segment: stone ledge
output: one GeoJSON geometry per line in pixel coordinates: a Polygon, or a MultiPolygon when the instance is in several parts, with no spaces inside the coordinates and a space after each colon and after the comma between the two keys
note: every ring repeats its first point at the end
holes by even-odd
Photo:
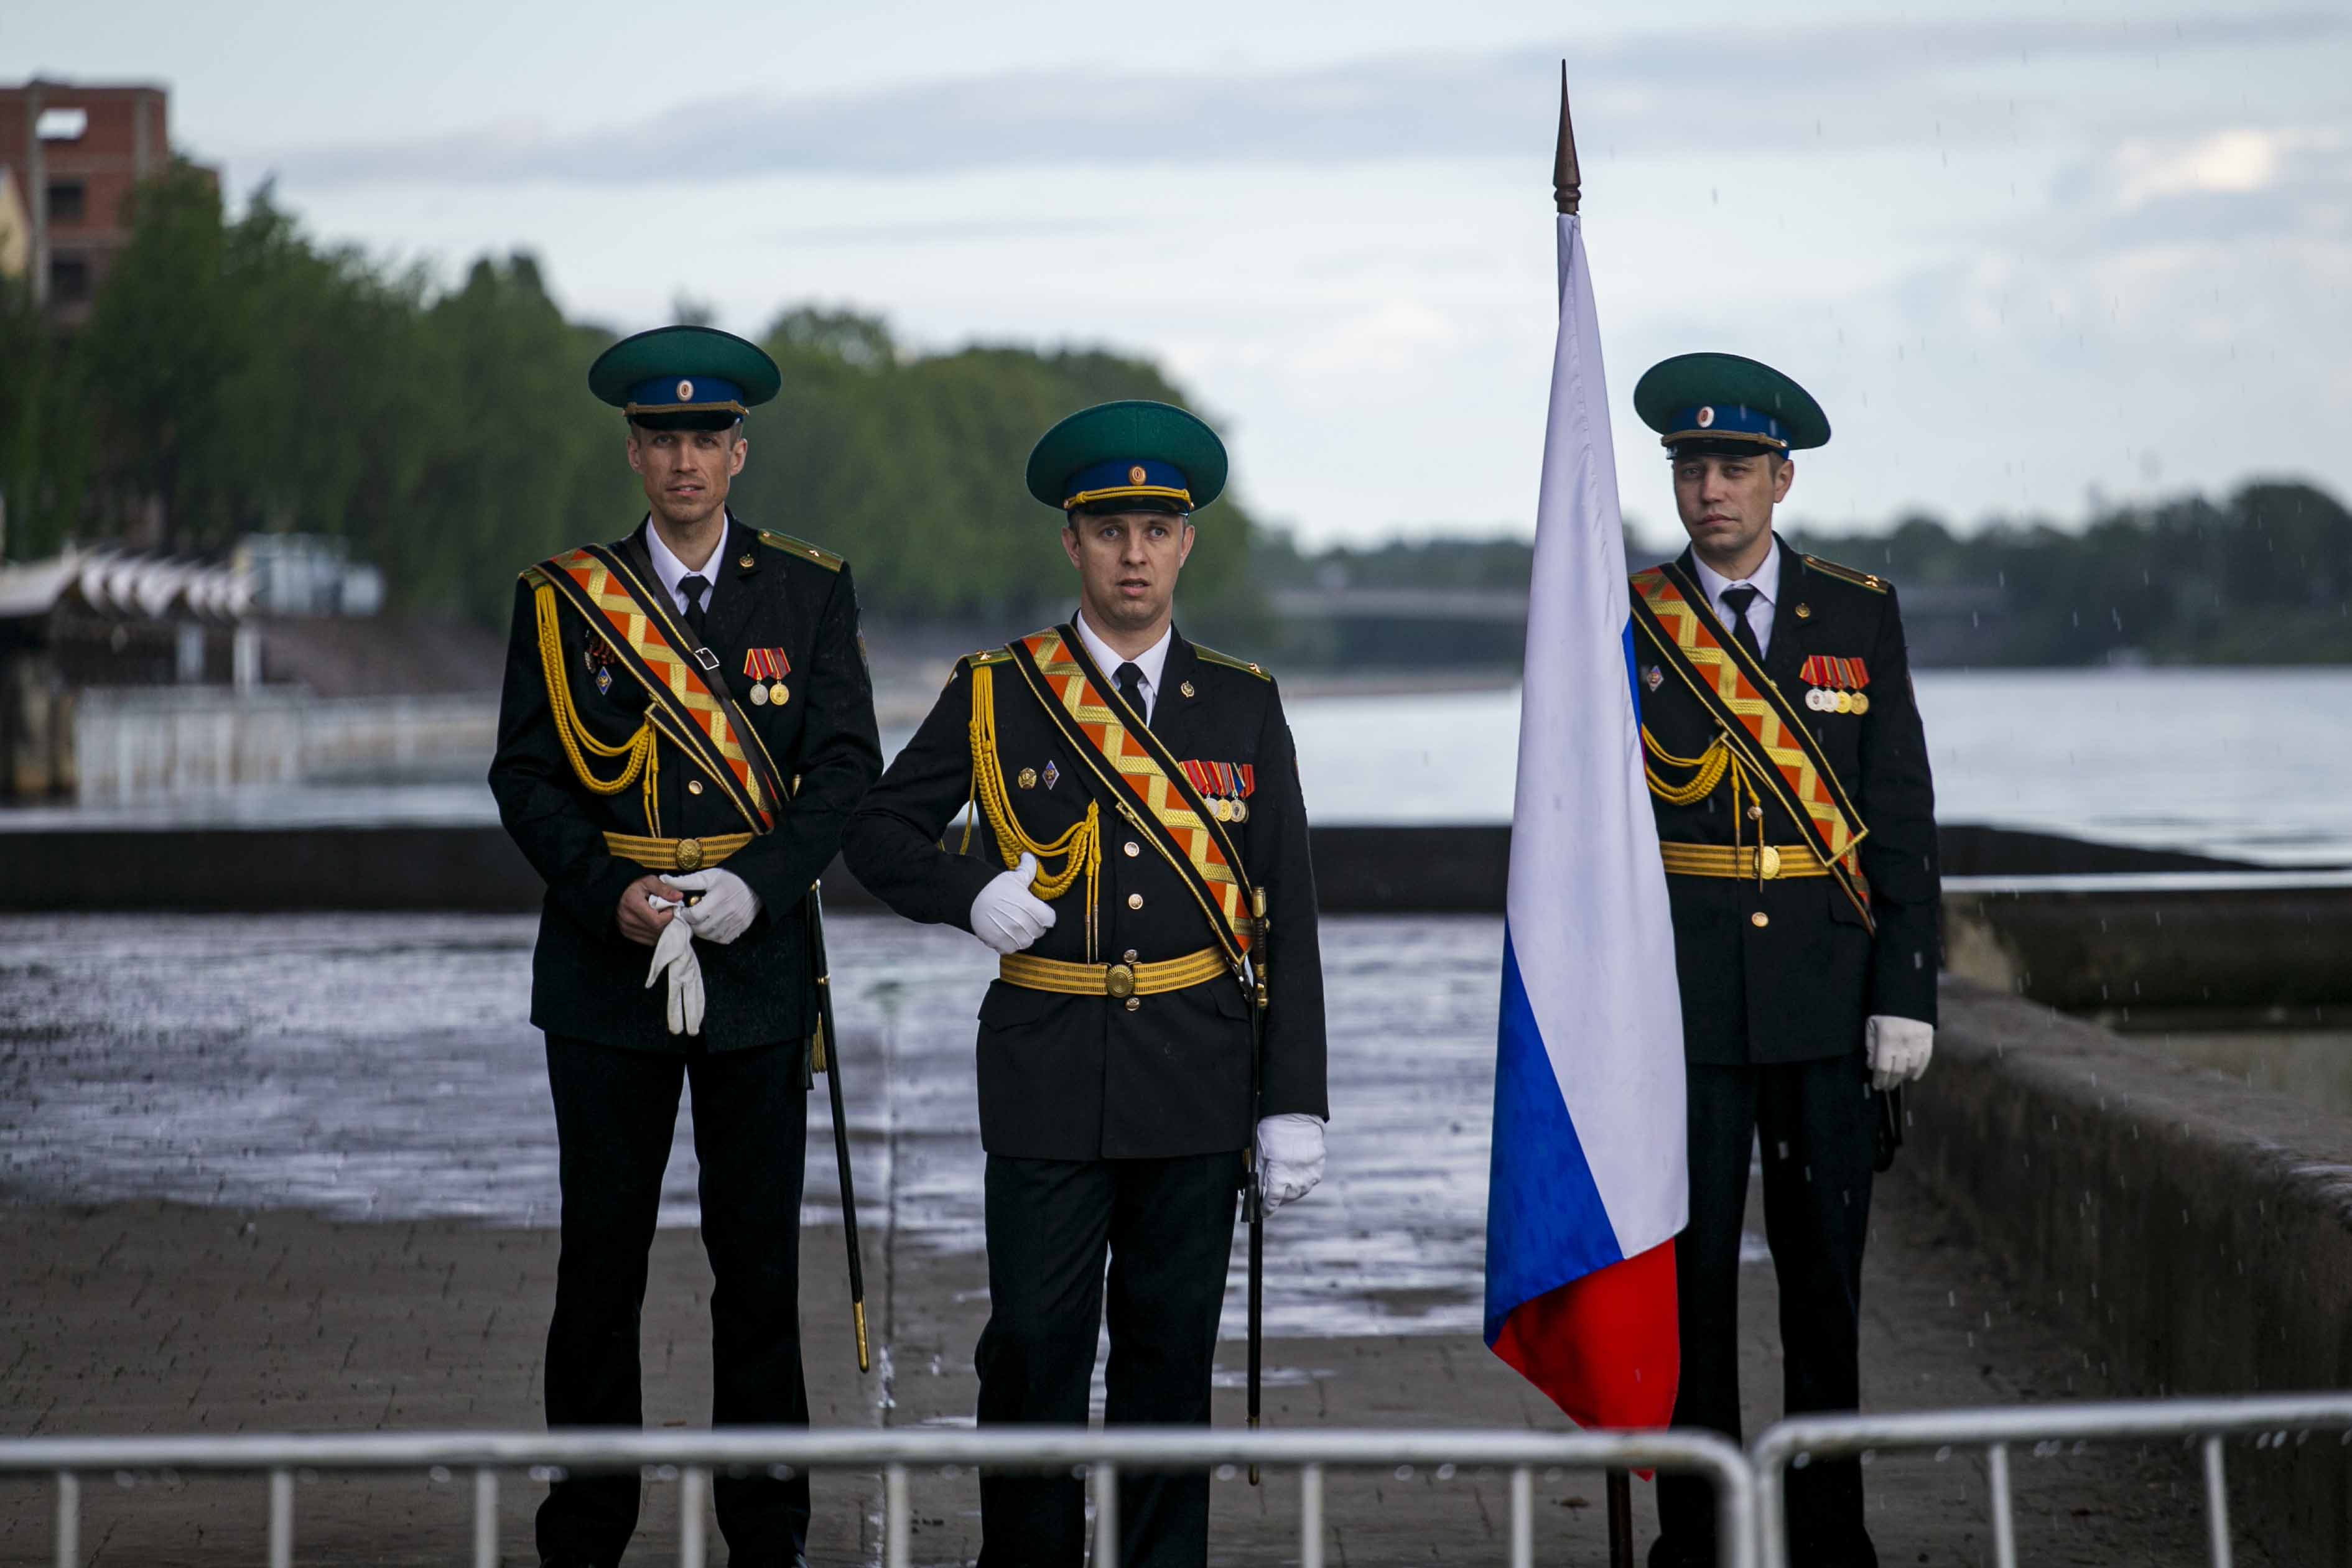
{"type": "MultiPolygon", "coordinates": [[[[2117,1388],[2152,1396],[2345,1388],[2352,1375],[2352,1124],[2294,1101],[2189,1067],[2105,1030],[1948,976],[1934,1070],[1907,1097],[1910,1124],[1903,1157],[2053,1315],[2074,1325],[2117,1388]]],[[[2231,1453],[2235,1517],[2284,1562],[2352,1562],[2352,1448],[2318,1435],[2285,1454],[2231,1453]]]]}

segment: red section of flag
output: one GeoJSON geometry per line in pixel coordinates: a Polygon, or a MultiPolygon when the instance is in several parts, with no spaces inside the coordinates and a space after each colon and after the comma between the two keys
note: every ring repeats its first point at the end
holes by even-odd
{"type": "Polygon", "coordinates": [[[1674,1243],[1669,1240],[1619,1263],[1594,1271],[1521,1304],[1507,1318],[1493,1347],[1496,1354],[1556,1403],[1580,1427],[1664,1427],[1671,1419],[1680,1372],[1674,1243]]]}

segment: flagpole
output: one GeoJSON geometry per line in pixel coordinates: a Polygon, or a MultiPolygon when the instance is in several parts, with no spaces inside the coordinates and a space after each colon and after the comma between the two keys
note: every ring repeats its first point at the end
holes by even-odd
{"type": "MultiPolygon", "coordinates": [[[[1559,111],[1552,183],[1557,213],[1572,217],[1579,214],[1581,193],[1581,174],[1575,146],[1569,96],[1566,60],[1561,61],[1559,111]]],[[[1634,1568],[1630,1472],[1619,1468],[1604,1472],[1610,1568],[1634,1568]]]]}

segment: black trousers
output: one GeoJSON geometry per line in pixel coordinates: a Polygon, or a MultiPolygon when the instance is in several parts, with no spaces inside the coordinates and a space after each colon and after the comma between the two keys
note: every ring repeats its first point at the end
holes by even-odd
{"type": "MultiPolygon", "coordinates": [[[[807,1113],[800,1044],[735,1052],[665,1056],[550,1035],[547,1057],[560,1144],[561,1251],[544,1382],[550,1427],[641,1426],[640,1316],[665,1169],[670,1154],[682,1081],[691,1079],[704,1245],[713,1270],[714,1425],[807,1425],[808,1412],[798,1333],[798,1246],[807,1113]]],[[[636,1526],[640,1484],[635,1474],[572,1477],[554,1483],[536,1519],[540,1555],[617,1564],[636,1526]]],[[[804,1542],[811,1506],[807,1478],[719,1477],[712,1488],[718,1519],[735,1564],[791,1564],[804,1542]]]]}
{"type": "MultiPolygon", "coordinates": [[[[1218,1326],[1235,1219],[1242,1158],[1237,1152],[1176,1158],[1075,1162],[989,1156],[984,1183],[992,1313],[976,1352],[981,1427],[1016,1423],[1086,1426],[1098,1330],[1108,1306],[1107,1423],[1207,1426],[1218,1326]]],[[[1074,1478],[982,1475],[982,1568],[1077,1568],[1086,1559],[1085,1487],[1074,1478]]],[[[1121,1474],[1118,1491],[1121,1568],[1201,1568],[1207,1556],[1209,1477],[1196,1472],[1172,1475],[1121,1474]]]]}
{"type": "MultiPolygon", "coordinates": [[[[1861,1056],[1766,1066],[1688,1066],[1690,1218],[1675,1245],[1682,1371],[1673,1424],[1710,1428],[1740,1442],[1737,1289],[1752,1145],[1761,1142],[1766,1233],[1778,1279],[1786,1412],[1849,1411],[1858,1406],[1858,1304],[1872,1178],[1876,1115],[1861,1056]]],[[[1793,1561],[1823,1568],[1876,1564],[1864,1523],[1862,1479],[1858,1462],[1819,1462],[1788,1472],[1788,1518],[1793,1561]]],[[[1649,1557],[1653,1566],[1715,1563],[1713,1490],[1704,1479],[1662,1475],[1657,1487],[1663,1533],[1649,1557]]]]}

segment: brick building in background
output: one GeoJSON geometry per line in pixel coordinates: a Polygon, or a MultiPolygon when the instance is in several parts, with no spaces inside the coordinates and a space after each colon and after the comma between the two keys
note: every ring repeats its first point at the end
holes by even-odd
{"type": "Polygon", "coordinates": [[[167,124],[168,92],[161,87],[136,85],[80,85],[37,79],[21,86],[0,88],[0,164],[26,223],[23,271],[37,299],[60,325],[71,327],[86,319],[98,287],[129,236],[125,200],[137,182],[163,171],[172,160],[167,124]]]}

